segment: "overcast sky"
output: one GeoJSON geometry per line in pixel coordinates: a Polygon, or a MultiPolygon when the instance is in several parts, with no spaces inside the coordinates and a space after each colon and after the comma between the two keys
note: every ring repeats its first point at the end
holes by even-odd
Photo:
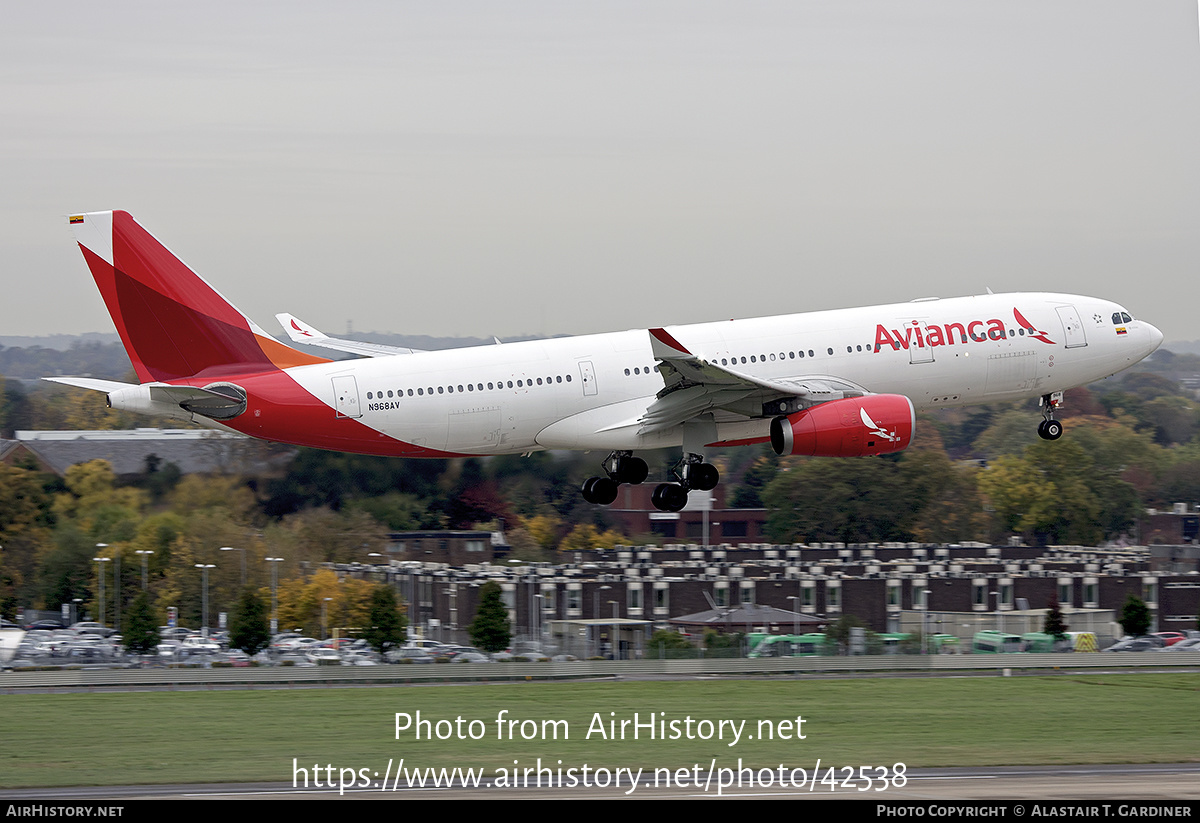
{"type": "Polygon", "coordinates": [[[1059,291],[1111,298],[1163,329],[1169,341],[1199,339],[1196,274],[1200,256],[1200,43],[1195,0],[1097,2],[917,0],[870,2],[358,2],[60,3],[5,3],[0,40],[0,335],[112,331],[112,326],[70,233],[66,216],[77,211],[125,209],[264,328],[278,332],[273,313],[286,310],[335,335],[347,330],[478,336],[589,332],[997,291],[1059,291]]]}

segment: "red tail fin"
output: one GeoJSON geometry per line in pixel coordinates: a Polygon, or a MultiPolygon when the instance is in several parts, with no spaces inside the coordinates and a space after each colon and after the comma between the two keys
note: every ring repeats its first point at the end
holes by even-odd
{"type": "Polygon", "coordinates": [[[266,334],[122,210],[71,216],[70,221],[81,249],[141,382],[164,381],[198,376],[209,379],[233,373],[257,372],[326,361],[283,345],[266,334]]]}

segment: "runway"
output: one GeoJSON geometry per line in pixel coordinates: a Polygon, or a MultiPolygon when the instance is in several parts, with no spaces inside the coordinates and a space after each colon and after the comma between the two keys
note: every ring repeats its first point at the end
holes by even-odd
{"type": "Polygon", "coordinates": [[[1075,801],[1092,805],[1137,802],[1140,806],[1200,802],[1200,764],[1160,764],[1156,765],[1046,766],[937,769],[914,769],[906,775],[905,785],[866,789],[847,785],[839,778],[798,789],[778,786],[733,786],[718,788],[714,780],[708,791],[646,785],[632,786],[627,780],[618,785],[582,787],[531,786],[518,788],[485,786],[413,787],[338,791],[296,788],[284,783],[89,787],[1,791],[0,796],[6,803],[165,800],[376,800],[432,793],[439,799],[529,800],[534,799],[582,800],[647,799],[760,799],[865,800],[882,803],[928,803],[970,801],[1026,802],[1075,801]]]}

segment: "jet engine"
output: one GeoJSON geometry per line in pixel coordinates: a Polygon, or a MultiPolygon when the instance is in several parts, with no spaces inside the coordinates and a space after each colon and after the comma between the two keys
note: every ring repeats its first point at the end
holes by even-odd
{"type": "Polygon", "coordinates": [[[892,453],[904,450],[910,443],[915,427],[915,412],[911,401],[906,396],[881,394],[835,400],[816,405],[790,415],[773,418],[770,429],[770,440],[773,450],[778,454],[842,457],[850,457],[892,453]]]}
{"type": "Polygon", "coordinates": [[[248,404],[247,393],[241,386],[226,382],[216,382],[203,387],[180,386],[161,383],[137,385],[124,385],[111,383],[106,386],[84,386],[105,389],[108,394],[107,405],[114,409],[190,420],[195,413],[219,421],[230,420],[245,412],[248,404]],[[108,386],[121,386],[110,390],[108,386]]]}

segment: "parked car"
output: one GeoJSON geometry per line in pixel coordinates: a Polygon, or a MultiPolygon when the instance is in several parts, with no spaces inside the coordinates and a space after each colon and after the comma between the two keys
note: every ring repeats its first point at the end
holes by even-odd
{"type": "Polygon", "coordinates": [[[195,635],[184,638],[179,647],[191,654],[200,653],[215,653],[220,652],[221,648],[219,644],[212,640],[210,640],[198,635],[195,635]]]}
{"type": "Polygon", "coordinates": [[[1140,652],[1152,650],[1159,647],[1154,638],[1143,636],[1122,639],[1113,645],[1103,650],[1106,652],[1140,652]]]}
{"type": "Polygon", "coordinates": [[[492,659],[485,654],[477,651],[461,651],[451,658],[451,663],[491,663],[492,659]]]}
{"type": "Polygon", "coordinates": [[[341,656],[335,649],[327,648],[311,648],[306,652],[305,656],[308,661],[320,665],[338,665],[341,661],[341,656]]]}
{"type": "Polygon", "coordinates": [[[1157,632],[1150,636],[1161,638],[1167,647],[1172,646],[1188,638],[1183,633],[1179,632],[1157,632]]]}

